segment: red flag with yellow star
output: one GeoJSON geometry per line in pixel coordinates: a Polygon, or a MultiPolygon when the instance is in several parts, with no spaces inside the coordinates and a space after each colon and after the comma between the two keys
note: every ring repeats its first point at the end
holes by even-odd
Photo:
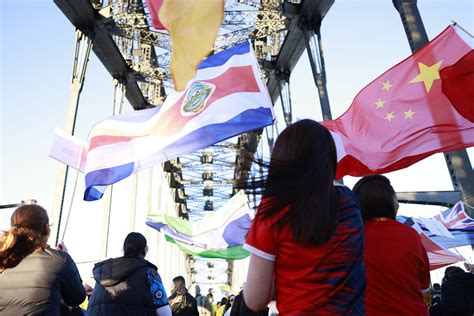
{"type": "Polygon", "coordinates": [[[471,112],[474,100],[469,96],[474,88],[466,78],[473,78],[473,58],[462,58],[470,55],[473,50],[473,40],[456,26],[450,26],[434,39],[414,54],[390,69],[373,81],[358,93],[347,112],[337,119],[322,122],[333,134],[338,150],[338,163],[337,174],[339,178],[345,175],[360,176],[376,173],[384,173],[402,169],[435,153],[456,150],[474,146],[474,124],[466,114],[471,112]],[[458,100],[469,100],[452,104],[453,96],[445,95],[445,91],[455,91],[458,100]],[[461,60],[462,67],[457,64],[461,60]]]}

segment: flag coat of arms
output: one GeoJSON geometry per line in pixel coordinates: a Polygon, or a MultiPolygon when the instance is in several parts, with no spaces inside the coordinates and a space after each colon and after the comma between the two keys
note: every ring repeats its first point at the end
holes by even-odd
{"type": "Polygon", "coordinates": [[[184,91],[170,93],[163,105],[159,107],[110,117],[96,124],[89,133],[89,145],[85,167],[85,176],[86,188],[84,200],[98,200],[107,186],[123,179],[138,171],[211,145],[242,133],[264,127],[273,123],[274,117],[272,103],[265,85],[261,79],[257,61],[249,42],[245,42],[209,57],[200,64],[197,74],[187,85],[184,91]]]}
{"type": "Polygon", "coordinates": [[[473,40],[456,26],[449,26],[443,32],[417,52],[384,73],[359,92],[347,112],[337,119],[322,122],[332,132],[338,152],[337,178],[345,175],[360,176],[377,173],[384,173],[402,169],[435,153],[456,150],[469,147],[474,145],[474,127],[473,102],[471,97],[474,84],[474,69],[473,40]]]}

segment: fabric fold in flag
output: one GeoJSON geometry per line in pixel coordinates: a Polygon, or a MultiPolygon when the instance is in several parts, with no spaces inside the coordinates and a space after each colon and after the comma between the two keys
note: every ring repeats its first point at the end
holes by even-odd
{"type": "Polygon", "coordinates": [[[147,0],[146,3],[151,15],[154,27],[158,29],[166,29],[170,32],[172,43],[172,54],[170,67],[176,90],[181,91],[186,87],[186,83],[193,77],[199,64],[214,48],[214,43],[223,19],[224,9],[224,0],[147,0]]]}
{"type": "Polygon", "coordinates": [[[140,170],[195,151],[240,134],[272,124],[274,119],[273,106],[266,87],[261,79],[257,61],[249,42],[245,42],[209,57],[202,62],[196,76],[188,84],[185,91],[170,93],[161,107],[142,110],[136,112],[113,116],[98,123],[93,127],[89,135],[89,145],[85,170],[86,189],[84,199],[89,201],[99,199],[106,186],[117,182],[140,170]]]}
{"type": "Polygon", "coordinates": [[[444,248],[431,239],[425,234],[423,233],[420,235],[422,243],[426,250],[428,255],[430,266],[430,270],[434,270],[465,260],[461,256],[450,251],[444,248]]]}
{"type": "Polygon", "coordinates": [[[243,191],[239,191],[221,208],[218,211],[206,214],[200,221],[190,221],[158,212],[149,214],[146,224],[155,229],[164,235],[167,241],[174,243],[184,252],[192,255],[207,258],[219,258],[236,260],[245,258],[250,254],[242,247],[254,216],[254,212],[249,208],[246,195],[243,191]]]}
{"type": "Polygon", "coordinates": [[[468,97],[472,90],[472,79],[474,67],[472,58],[473,42],[457,26],[450,26],[434,39],[414,54],[385,72],[359,92],[347,112],[337,119],[323,122],[326,127],[336,136],[338,151],[343,154],[338,154],[337,178],[347,175],[358,176],[395,171],[409,166],[435,153],[457,150],[474,146],[474,124],[472,118],[472,100],[468,97]]]}

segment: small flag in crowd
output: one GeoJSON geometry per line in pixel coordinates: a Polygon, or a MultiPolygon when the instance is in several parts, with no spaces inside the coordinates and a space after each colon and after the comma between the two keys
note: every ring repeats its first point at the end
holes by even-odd
{"type": "Polygon", "coordinates": [[[472,93],[472,79],[474,74],[473,41],[456,26],[450,26],[421,49],[377,78],[358,93],[348,111],[336,120],[322,122],[332,132],[338,146],[339,158],[337,173],[338,179],[344,175],[361,176],[377,173],[386,173],[407,167],[435,153],[456,150],[474,146],[474,131],[472,93]]]}
{"type": "Polygon", "coordinates": [[[60,129],[56,129],[53,138],[53,140],[49,156],[77,170],[82,172],[84,171],[88,145],[78,138],[72,135],[70,135],[60,129]]]}
{"type": "Polygon", "coordinates": [[[247,198],[244,192],[240,191],[235,195],[218,211],[206,214],[200,221],[190,221],[160,213],[150,213],[146,224],[164,234],[167,241],[174,243],[184,252],[195,256],[207,258],[240,259],[248,257],[249,253],[242,248],[247,233],[250,228],[254,213],[249,207],[247,202],[247,198]]]}
{"type": "Polygon", "coordinates": [[[184,92],[171,92],[161,108],[154,108],[110,117],[96,124],[92,129],[89,136],[89,145],[85,170],[86,189],[84,199],[89,201],[100,199],[106,186],[119,181],[138,171],[163,162],[195,151],[240,134],[272,124],[274,119],[272,103],[265,85],[261,79],[257,61],[249,42],[245,42],[209,57],[200,64],[196,77],[189,82],[184,92]]]}
{"type": "Polygon", "coordinates": [[[407,218],[397,217],[397,220],[408,226],[409,226],[416,230],[420,236],[423,245],[427,253],[430,265],[430,270],[434,270],[464,260],[461,256],[454,253],[446,249],[430,238],[421,228],[417,221],[412,218],[407,218]]]}
{"type": "Polygon", "coordinates": [[[427,221],[425,219],[417,218],[409,218],[402,216],[397,216],[398,221],[414,228],[420,233],[423,232],[431,239],[446,249],[474,244],[474,219],[468,216],[464,208],[464,204],[461,200],[451,208],[446,210],[430,219],[439,223],[440,224],[435,226],[444,225],[450,234],[442,233],[436,228],[433,232],[433,227],[426,225],[427,221]]]}
{"type": "Polygon", "coordinates": [[[427,252],[430,265],[430,270],[435,270],[464,260],[464,258],[459,255],[452,252],[444,248],[426,235],[424,232],[420,236],[422,243],[425,248],[427,252]]]}
{"type": "Polygon", "coordinates": [[[172,55],[170,67],[176,90],[180,91],[184,90],[188,81],[194,77],[199,64],[214,48],[214,43],[223,19],[224,5],[224,0],[147,0],[147,6],[151,14],[153,24],[156,29],[166,29],[170,32],[172,43],[172,55]]]}
{"type": "Polygon", "coordinates": [[[474,219],[469,216],[465,211],[463,202],[460,201],[451,208],[442,212],[441,214],[435,216],[434,218],[441,222],[447,228],[451,230],[454,229],[470,231],[474,233],[474,219]]]}

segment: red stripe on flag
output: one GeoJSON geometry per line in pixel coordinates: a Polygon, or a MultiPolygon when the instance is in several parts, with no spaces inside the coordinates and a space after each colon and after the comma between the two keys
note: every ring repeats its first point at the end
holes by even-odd
{"type": "Polygon", "coordinates": [[[134,137],[128,136],[117,136],[103,135],[99,135],[101,136],[97,136],[93,137],[90,141],[89,148],[89,150],[95,149],[94,148],[106,145],[121,143],[123,143],[131,141],[134,137]]]}
{"type": "Polygon", "coordinates": [[[430,270],[433,270],[441,268],[445,266],[453,264],[463,260],[461,257],[442,247],[429,238],[426,234],[422,233],[420,236],[423,245],[428,255],[430,266],[430,270]]]}
{"type": "MultiPolygon", "coordinates": [[[[208,100],[203,110],[195,115],[187,116],[182,116],[181,111],[182,103],[185,97],[186,93],[171,107],[163,115],[158,121],[156,126],[151,133],[158,133],[161,135],[166,136],[179,133],[187,122],[205,113],[206,109],[214,102],[222,98],[235,93],[252,92],[261,92],[254,76],[252,66],[243,66],[241,67],[232,67],[219,76],[212,79],[202,80],[198,80],[201,82],[211,83],[215,85],[216,89],[208,100]]],[[[225,111],[225,107],[221,110],[225,111]]]]}

